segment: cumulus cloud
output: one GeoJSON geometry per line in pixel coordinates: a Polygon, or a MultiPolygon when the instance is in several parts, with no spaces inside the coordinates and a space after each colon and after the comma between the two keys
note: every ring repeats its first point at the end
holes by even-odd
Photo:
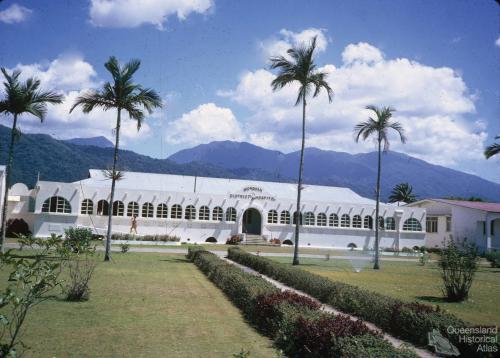
{"type": "MultiPolygon", "coordinates": [[[[308,102],[307,129],[307,145],[327,149],[354,152],[375,150],[375,144],[369,141],[358,144],[354,143],[352,131],[355,124],[368,118],[369,113],[364,109],[367,104],[390,105],[397,109],[394,118],[405,126],[409,139],[408,144],[401,145],[396,137],[392,137],[392,148],[434,163],[451,165],[463,160],[482,158],[482,150],[486,136],[484,125],[479,121],[471,121],[470,117],[475,113],[474,95],[470,93],[464,81],[456,71],[447,67],[433,67],[405,58],[386,59],[379,49],[367,43],[349,44],[342,53],[343,65],[338,68],[329,63],[319,69],[328,73],[328,81],[334,92],[333,103],[329,103],[324,91],[319,97],[308,102]]],[[[230,98],[251,111],[251,118],[247,122],[248,137],[256,144],[286,151],[297,150],[300,144],[301,122],[301,108],[293,106],[297,96],[297,86],[290,86],[273,93],[270,84],[275,75],[267,70],[260,69],[243,73],[236,87],[228,91],[220,91],[219,94],[230,98]]]]}
{"type": "Polygon", "coordinates": [[[213,8],[213,0],[146,0],[142,1],[132,0],[91,0],[90,13],[90,20],[95,26],[106,27],[114,27],[118,28],[123,27],[133,28],[146,24],[151,24],[156,26],[157,28],[162,29],[164,24],[170,16],[176,15],[179,20],[183,20],[192,13],[205,14],[213,8]]]}
{"type": "Polygon", "coordinates": [[[172,144],[186,144],[193,145],[216,140],[243,140],[244,138],[239,124],[231,110],[229,108],[219,107],[213,103],[209,103],[201,105],[187,113],[185,113],[179,118],[169,124],[166,133],[166,141],[172,144]]]}
{"type": "Polygon", "coordinates": [[[260,47],[265,58],[268,59],[269,57],[282,55],[286,56],[286,51],[293,46],[297,46],[303,44],[308,44],[315,35],[317,37],[316,54],[326,50],[328,44],[328,40],[326,36],[326,29],[314,28],[309,28],[299,32],[295,32],[285,29],[280,30],[277,36],[275,36],[260,43],[260,47]]]}
{"type": "Polygon", "coordinates": [[[6,9],[0,12],[0,22],[10,24],[19,23],[24,21],[32,14],[32,10],[15,3],[6,9]]]}
{"type": "MultiPolygon", "coordinates": [[[[22,70],[21,80],[34,76],[40,80],[43,89],[57,90],[64,97],[62,105],[48,105],[48,111],[44,123],[40,124],[39,120],[27,114],[20,122],[21,129],[25,132],[46,133],[60,139],[79,137],[104,136],[112,140],[114,139],[113,129],[116,124],[116,112],[112,110],[105,112],[99,109],[85,115],[80,108],[75,109],[70,115],[69,111],[78,96],[91,89],[96,87],[102,82],[98,78],[93,66],[78,55],[63,55],[52,61],[42,64],[38,63],[30,64],[19,64],[13,69],[22,70]]],[[[129,139],[147,137],[151,132],[150,126],[145,121],[139,133],[135,122],[125,116],[121,128],[121,134],[125,141],[129,139]]]]}
{"type": "Polygon", "coordinates": [[[383,60],[383,55],[381,51],[377,48],[365,42],[361,42],[357,44],[350,44],[343,50],[342,57],[343,63],[347,65],[355,63],[372,63],[379,62],[383,60]]]}

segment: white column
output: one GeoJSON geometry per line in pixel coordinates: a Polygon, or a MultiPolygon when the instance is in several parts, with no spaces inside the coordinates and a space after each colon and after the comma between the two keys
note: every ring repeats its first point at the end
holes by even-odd
{"type": "Polygon", "coordinates": [[[489,219],[488,215],[487,214],[485,222],[486,228],[486,251],[492,250],[491,249],[491,238],[492,234],[491,231],[492,219],[489,219]]]}
{"type": "Polygon", "coordinates": [[[400,246],[401,226],[400,228],[401,219],[403,215],[403,210],[398,210],[400,209],[396,210],[395,211],[394,215],[395,219],[395,223],[397,232],[396,247],[394,248],[398,251],[400,250],[400,246]]]}

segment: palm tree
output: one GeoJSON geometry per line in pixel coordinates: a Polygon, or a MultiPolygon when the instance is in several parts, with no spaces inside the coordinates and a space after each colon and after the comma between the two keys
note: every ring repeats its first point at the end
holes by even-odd
{"type": "Polygon", "coordinates": [[[145,115],[144,110],[151,114],[153,109],[163,107],[159,96],[154,90],[143,88],[141,85],[133,83],[132,78],[134,74],[140,67],[140,60],[132,60],[124,65],[121,65],[113,55],[105,64],[105,68],[109,71],[113,79],[112,83],[106,82],[101,90],[92,90],[78,97],[70,110],[71,113],[76,107],[81,106],[84,113],[89,113],[97,107],[101,108],[105,111],[116,108],[117,114],[115,133],[115,142],[113,162],[110,177],[112,182],[111,187],[110,202],[108,214],[108,224],[106,240],[105,261],[109,261],[110,257],[110,244],[112,229],[112,211],[114,199],[115,185],[120,175],[117,171],[116,167],[118,159],[121,119],[121,114],[124,110],[129,116],[129,117],[137,122],[137,130],[140,130],[145,115]]]}
{"type": "MultiPolygon", "coordinates": [[[[273,91],[279,90],[288,85],[295,83],[299,84],[298,96],[296,100],[295,105],[302,103],[302,139],[298,178],[297,201],[296,212],[300,214],[300,207],[302,184],[303,165],[305,140],[306,102],[308,96],[312,93],[313,98],[319,95],[322,89],[326,90],[330,103],[332,99],[333,92],[326,80],[327,74],[323,72],[318,71],[314,62],[313,56],[316,45],[316,37],[314,37],[308,47],[300,46],[290,48],[287,52],[290,58],[282,56],[270,57],[271,69],[279,69],[278,75],[271,83],[273,91]]],[[[298,219],[295,224],[295,241],[293,261],[293,265],[299,265],[298,255],[299,231],[300,220],[298,219]]]]}
{"type": "Polygon", "coordinates": [[[398,202],[411,203],[416,201],[416,195],[413,194],[413,188],[410,184],[406,183],[400,183],[402,184],[398,184],[392,189],[391,194],[389,197],[389,202],[392,203],[398,202]]]}
{"type": "Polygon", "coordinates": [[[13,163],[13,158],[15,139],[21,134],[17,128],[17,122],[20,116],[24,114],[30,114],[38,118],[43,122],[47,111],[47,104],[56,104],[62,102],[62,96],[52,91],[44,91],[40,90],[40,81],[35,78],[28,78],[24,83],[19,80],[21,73],[20,71],[14,71],[10,76],[5,68],[0,68],[5,78],[4,87],[5,95],[4,99],[0,100],[0,114],[10,114],[13,118],[11,137],[5,174],[5,188],[3,188],[3,202],[1,218],[1,227],[0,250],[2,250],[6,232],[6,220],[8,200],[8,191],[13,163]]]}
{"type": "MultiPolygon", "coordinates": [[[[485,149],[484,154],[486,158],[487,159],[488,159],[493,156],[498,154],[500,151],[500,144],[498,143],[493,143],[485,149]]],[[[495,138],[496,139],[500,139],[500,135],[496,135],[495,138]]]]}
{"type": "Polygon", "coordinates": [[[375,119],[371,117],[366,121],[358,124],[354,127],[355,139],[357,143],[361,137],[365,140],[372,135],[376,136],[378,147],[378,165],[376,191],[376,205],[375,222],[377,223],[375,226],[375,258],[374,269],[379,269],[379,215],[380,193],[381,169],[381,161],[382,143],[384,144],[383,148],[384,152],[389,149],[388,130],[393,128],[399,135],[402,143],[406,143],[406,138],[404,134],[404,130],[402,126],[399,122],[391,122],[392,115],[395,109],[388,107],[379,108],[375,106],[371,105],[365,108],[372,111],[377,115],[375,119]]]}

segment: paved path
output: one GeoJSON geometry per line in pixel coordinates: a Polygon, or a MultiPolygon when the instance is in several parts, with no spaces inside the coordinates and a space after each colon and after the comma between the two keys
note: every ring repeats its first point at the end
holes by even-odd
{"type": "MultiPolygon", "coordinates": [[[[355,316],[347,314],[337,310],[331,306],[322,303],[313,297],[303,292],[285,285],[284,284],[258,272],[246,266],[240,264],[224,257],[224,260],[242,269],[243,271],[260,277],[271,283],[281,290],[289,290],[309,298],[320,304],[323,311],[335,314],[341,314],[348,317],[354,321],[360,319],[355,316]]],[[[413,349],[419,357],[428,358],[438,356],[427,350],[416,347],[410,343],[399,339],[386,333],[375,325],[369,322],[361,320],[367,327],[376,332],[382,333],[383,337],[395,347],[398,348],[404,345],[413,349]]]]}

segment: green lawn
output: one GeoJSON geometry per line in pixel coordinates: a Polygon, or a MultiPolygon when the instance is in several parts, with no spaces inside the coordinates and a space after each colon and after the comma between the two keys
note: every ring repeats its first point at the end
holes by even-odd
{"type": "MultiPolygon", "coordinates": [[[[243,349],[251,351],[251,357],[277,357],[272,342],[259,334],[245,322],[238,309],[191,263],[181,255],[128,253],[113,255],[111,263],[100,263],[91,284],[92,292],[89,302],[71,303],[56,299],[49,300],[34,308],[28,319],[22,339],[30,348],[25,357],[98,357],[124,356],[139,357],[229,357],[243,349]]],[[[0,272],[0,287],[5,284],[6,272],[0,272]]]]}
{"type": "MultiPolygon", "coordinates": [[[[477,324],[500,324],[500,307],[499,303],[500,281],[500,269],[491,268],[483,262],[475,277],[469,299],[462,303],[450,303],[442,300],[441,281],[438,268],[434,262],[423,267],[414,262],[382,262],[380,271],[373,270],[370,266],[364,268],[358,273],[354,272],[351,261],[347,260],[326,260],[302,258],[300,268],[328,277],[336,281],[340,281],[355,285],[390,296],[409,301],[418,301],[424,303],[437,305],[465,320],[477,324]]],[[[271,258],[280,262],[289,263],[290,259],[279,257],[271,258]]]]}

